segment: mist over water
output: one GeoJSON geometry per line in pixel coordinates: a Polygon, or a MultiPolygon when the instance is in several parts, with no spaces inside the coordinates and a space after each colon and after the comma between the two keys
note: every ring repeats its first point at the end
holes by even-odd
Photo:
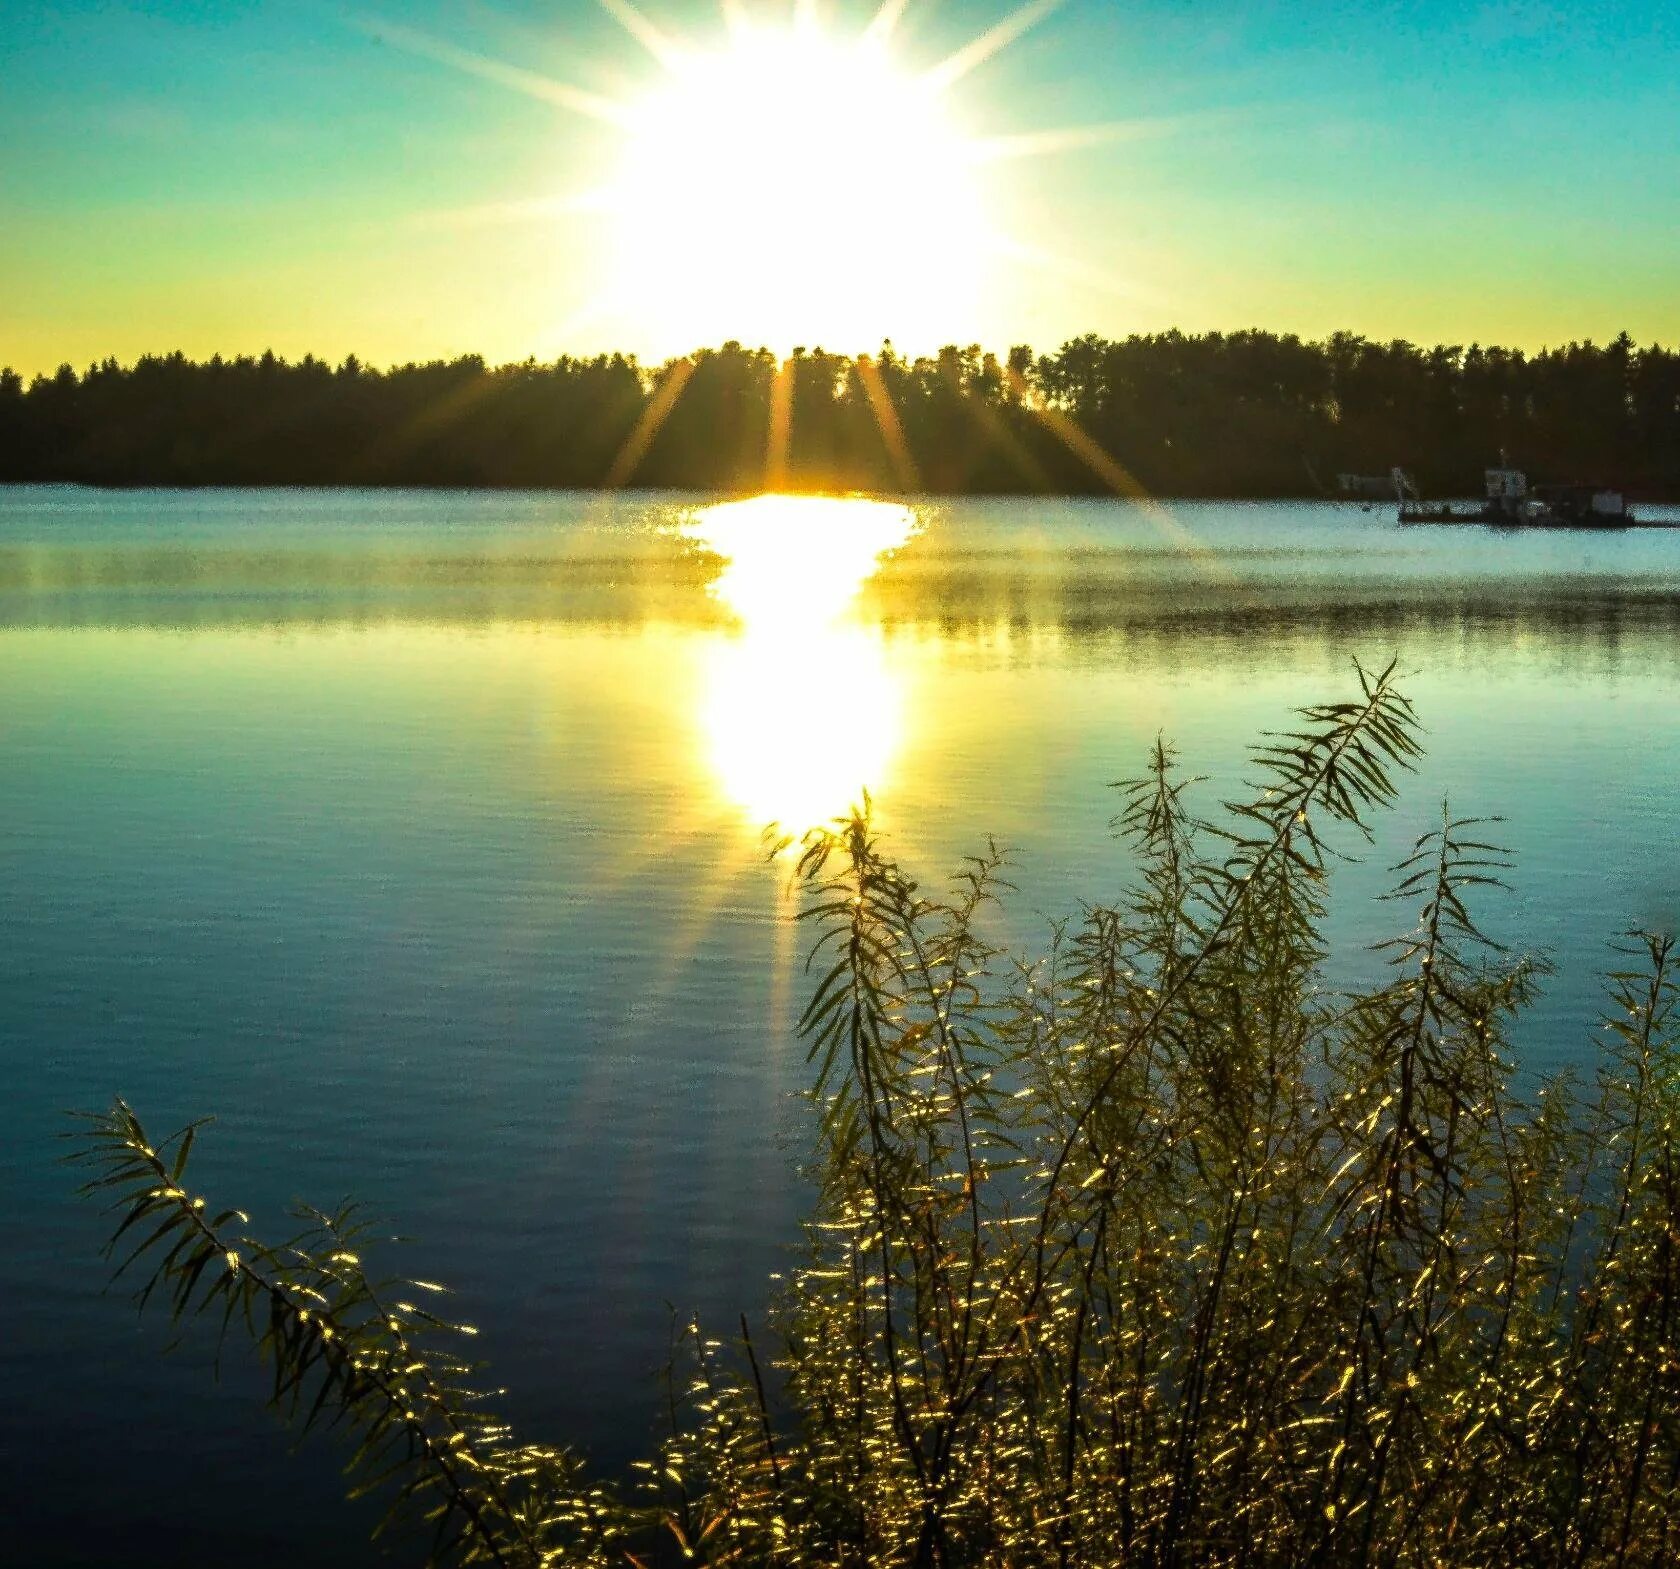
{"type": "Polygon", "coordinates": [[[1045,918],[1115,891],[1126,865],[1108,836],[1108,781],[1136,772],[1157,732],[1177,741],[1208,805],[1236,791],[1246,746],[1296,704],[1346,693],[1352,658],[1409,669],[1429,753],[1363,861],[1338,872],[1336,977],[1369,972],[1366,944],[1408,924],[1410,911],[1372,903],[1388,865],[1441,810],[1503,814],[1516,891],[1485,906],[1493,932],[1558,964],[1525,1037],[1529,1071],[1588,1062],[1607,941],[1628,925],[1680,919],[1673,818],[1680,767],[1680,534],[1405,529],[1357,506],[955,501],[720,514],[705,496],[390,492],[105,492],[0,488],[0,1047],[11,1092],[0,1241],[0,1466],[14,1482],[13,1537],[25,1562],[375,1561],[326,1452],[287,1453],[241,1347],[215,1387],[199,1340],[164,1361],[162,1331],[98,1292],[100,1223],[53,1162],[60,1109],[128,1097],[156,1131],[205,1111],[221,1118],[199,1143],[200,1181],[277,1235],[288,1201],[360,1195],[414,1239],[399,1267],[452,1283],[520,1423],[619,1465],[647,1449],[670,1305],[724,1329],[742,1307],[756,1317],[801,1203],[803,1050],[790,1033],[807,985],[784,878],[758,845],[766,814],[796,830],[870,789],[892,842],[931,880],[991,834],[1018,851],[1009,934],[1036,944],[1045,918]],[[177,1478],[160,1506],[156,1468],[177,1478]]]}

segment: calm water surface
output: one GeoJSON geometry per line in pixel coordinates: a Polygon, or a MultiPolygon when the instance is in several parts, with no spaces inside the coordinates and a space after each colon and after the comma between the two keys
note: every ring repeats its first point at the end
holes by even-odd
{"type": "Polygon", "coordinates": [[[1351,660],[1401,659],[1429,733],[1429,756],[1366,863],[1340,876],[1338,977],[1370,968],[1360,948],[1409,918],[1372,902],[1382,868],[1441,808],[1501,814],[1521,871],[1489,923],[1560,965],[1522,1051],[1529,1070],[1590,1063],[1605,941],[1621,927],[1680,918],[1680,533],[1576,534],[1401,528],[1359,507],[942,501],[903,508],[773,500],[715,510],[705,497],[0,490],[0,1039],[8,1090],[0,1248],[0,1445],[11,1544],[28,1563],[375,1562],[362,1516],[339,1505],[332,1455],[290,1451],[238,1355],[217,1387],[197,1341],[164,1360],[164,1334],[100,1291],[99,1226],[53,1163],[61,1109],[127,1096],[158,1130],[205,1111],[221,1119],[199,1145],[200,1180],[277,1232],[289,1201],[360,1195],[412,1236],[403,1267],[451,1281],[527,1431],[584,1443],[609,1467],[646,1450],[670,1311],[757,1315],[797,1213],[803,1055],[789,1028],[804,986],[781,868],[764,863],[757,834],[770,817],[797,827],[841,809],[866,784],[904,855],[935,876],[990,834],[1019,849],[1010,936],[1028,944],[1046,917],[1114,891],[1126,867],[1107,837],[1107,781],[1135,772],[1158,731],[1178,740],[1195,771],[1234,782],[1248,741],[1297,703],[1348,691],[1351,660]]]}

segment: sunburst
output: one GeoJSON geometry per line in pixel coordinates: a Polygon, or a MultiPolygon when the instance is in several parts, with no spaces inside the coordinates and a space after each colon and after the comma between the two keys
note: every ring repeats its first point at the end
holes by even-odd
{"type": "MultiPolygon", "coordinates": [[[[900,39],[914,0],[886,0],[860,28],[826,20],[810,0],[772,17],[737,0],[722,0],[714,23],[701,33],[678,34],[626,0],[597,0],[652,66],[641,82],[612,94],[585,89],[394,22],[364,17],[358,25],[387,43],[610,127],[619,146],[616,163],[591,190],[527,197],[429,216],[427,222],[462,224],[583,219],[595,227],[602,285],[568,315],[570,329],[604,318],[636,321],[642,334],[679,351],[731,339],[786,351],[818,342],[849,351],[885,337],[928,345],[977,339],[988,290],[1004,268],[1028,268],[1119,294],[1141,293],[1127,280],[1006,232],[993,218],[988,172],[999,163],[1171,133],[1180,121],[1145,118],[1005,134],[985,127],[961,91],[968,78],[1059,8],[1062,0],[1030,0],[996,19],[957,50],[915,65],[900,39]]],[[[691,365],[680,358],[667,366],[610,479],[625,484],[687,383],[691,365]]],[[[892,409],[865,360],[858,368],[900,483],[910,489],[917,479],[892,409]]],[[[766,437],[766,487],[774,489],[790,411],[773,397],[766,437]]],[[[1092,447],[1046,410],[1045,424],[1085,460],[1092,447]]],[[[1135,494],[1135,487],[1105,459],[1096,470],[1118,493],[1135,494]]]]}
{"type": "MultiPolygon", "coordinates": [[[[981,338],[985,306],[1007,268],[1026,268],[1123,294],[1140,292],[1080,260],[1006,232],[992,183],[999,165],[1172,132],[1178,122],[1144,119],[1029,131],[986,124],[972,78],[1056,10],[1061,0],[1032,0],[994,18],[958,49],[917,62],[903,24],[918,17],[918,0],[886,0],[867,20],[844,27],[804,0],[779,13],[722,0],[713,23],[681,35],[626,0],[598,0],[640,52],[641,78],[611,92],[586,89],[398,23],[363,18],[359,25],[388,44],[604,126],[613,147],[590,189],[541,193],[423,217],[434,226],[562,222],[591,234],[602,285],[569,313],[570,328],[601,317],[629,321],[673,354],[732,339],[787,354],[798,343],[854,352],[885,337],[926,347],[981,338]]],[[[755,827],[772,817],[794,832],[844,811],[866,785],[877,792],[895,770],[909,696],[880,639],[852,616],[852,601],[879,563],[913,531],[909,512],[880,503],[767,499],[701,513],[697,534],[728,562],[713,591],[738,623],[730,637],[709,644],[695,720],[715,791],[672,832],[713,833],[719,803],[755,827]],[[848,692],[844,723],[812,720],[812,693],[848,692]]],[[[643,457],[695,374],[693,360],[669,359],[608,476],[609,487],[633,483],[643,457]]],[[[878,364],[863,353],[853,363],[900,488],[915,492],[920,476],[878,364]]],[[[1134,481],[1069,419],[1018,384],[1013,396],[1118,494],[1141,497],[1134,481]]],[[[779,489],[798,416],[787,365],[771,378],[765,416],[763,486],[779,489]]],[[[696,907],[703,926],[724,881],[696,907]]],[[[692,931],[673,946],[671,963],[691,951],[692,931]]],[[[1001,428],[991,435],[1012,451],[1021,443],[1001,428]]],[[[1149,506],[1159,526],[1177,532],[1162,508],[1149,506]]]]}
{"type": "Polygon", "coordinates": [[[673,352],[729,337],[782,349],[816,341],[849,350],[885,337],[926,344],[973,339],[988,276],[1000,264],[1075,270],[1084,282],[1127,292],[1126,280],[1071,263],[1002,231],[994,221],[987,172],[996,164],[1170,133],[1186,118],[1144,117],[1069,128],[1000,132],[989,129],[961,90],[967,79],[1058,8],[1063,0],[1030,0],[940,59],[915,65],[899,41],[912,0],[887,0],[864,26],[848,31],[803,2],[773,18],[724,0],[710,29],[692,36],[673,33],[626,0],[597,0],[652,63],[651,74],[613,93],[588,90],[394,21],[363,15],[356,25],[386,43],[612,128],[620,156],[592,189],[527,196],[417,217],[427,224],[517,223],[587,218],[597,222],[602,285],[574,316],[629,315],[673,352]]]}

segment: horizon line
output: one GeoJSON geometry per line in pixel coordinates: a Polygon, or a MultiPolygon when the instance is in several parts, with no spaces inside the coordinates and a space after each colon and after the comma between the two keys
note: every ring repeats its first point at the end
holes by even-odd
{"type": "Polygon", "coordinates": [[[1634,353],[1680,354],[1680,340],[1641,342],[1625,328],[1603,340],[1591,334],[1548,341],[1535,348],[1479,339],[1451,343],[1398,336],[1380,337],[1343,327],[1318,335],[1251,325],[1237,328],[1169,328],[1110,336],[1094,330],[1064,338],[1053,349],[1041,350],[1028,343],[1012,343],[1001,352],[978,339],[940,344],[937,348],[902,352],[888,336],[872,349],[832,351],[819,342],[786,351],[733,338],[653,359],[625,349],[563,350],[542,358],[532,351],[522,357],[493,360],[480,351],[467,349],[448,355],[375,362],[351,350],[336,358],[309,350],[294,355],[266,346],[262,350],[211,351],[207,356],[180,349],[142,351],[128,359],[112,354],[80,365],[66,358],[49,370],[24,371],[0,360],[0,376],[16,376],[26,388],[37,381],[51,381],[68,369],[80,379],[105,371],[131,372],[146,363],[181,362],[196,366],[272,362],[290,367],[321,365],[340,372],[353,361],[359,372],[378,374],[475,362],[485,372],[620,360],[640,371],[663,375],[679,365],[731,352],[780,364],[821,355],[854,363],[877,360],[886,351],[907,365],[936,360],[946,353],[993,355],[1001,364],[1022,348],[1036,361],[1089,341],[1113,346],[1176,339],[1191,342],[1259,337],[1321,349],[1343,339],[1381,349],[1409,349],[1425,352],[1498,352],[1530,359],[1574,349],[1611,349],[1624,341],[1634,353]]]}

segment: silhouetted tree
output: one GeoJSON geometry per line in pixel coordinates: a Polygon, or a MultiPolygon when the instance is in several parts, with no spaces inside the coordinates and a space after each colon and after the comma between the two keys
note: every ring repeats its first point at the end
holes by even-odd
{"type": "Polygon", "coordinates": [[[1079,336],[1047,356],[1016,344],[1002,361],[976,344],[908,360],[887,341],[878,354],[851,358],[814,346],[784,359],[733,341],[652,370],[621,354],[489,367],[479,355],[377,369],[350,355],[337,367],[312,356],[189,360],[179,352],[23,379],[0,370],[0,482],[65,481],[118,485],[370,485],[584,487],[618,484],[750,490],[772,483],[804,488],[1009,493],[1099,493],[1115,482],[1116,465],[1152,494],[1267,497],[1317,494],[1330,474],[1407,465],[1429,493],[1467,492],[1501,452],[1544,479],[1611,479],[1645,496],[1680,496],[1680,352],[1620,336],[1608,345],[1573,343],[1536,354],[1479,344],[1424,347],[1339,333],[1319,342],[1249,329],[1233,333],[1079,336]]]}

